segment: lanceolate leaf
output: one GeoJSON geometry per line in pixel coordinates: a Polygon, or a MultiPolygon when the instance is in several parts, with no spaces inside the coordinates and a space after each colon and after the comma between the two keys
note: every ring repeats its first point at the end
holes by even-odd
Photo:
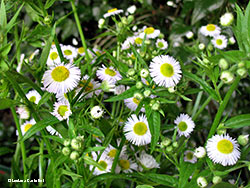
{"type": "Polygon", "coordinates": [[[160,113],[156,111],[153,111],[151,117],[149,118],[152,118],[152,121],[149,121],[149,126],[151,134],[151,153],[153,152],[157,143],[159,139],[160,133],[161,120],[160,119],[160,113]]]}
{"type": "Polygon", "coordinates": [[[250,114],[242,114],[244,115],[239,115],[231,118],[225,122],[225,127],[228,128],[239,128],[247,126],[250,126],[250,114]]]}
{"type": "Polygon", "coordinates": [[[117,96],[112,97],[104,101],[107,102],[111,102],[118,101],[132,97],[133,97],[134,93],[137,89],[134,85],[133,87],[132,87],[121,94],[117,96]]]}
{"type": "Polygon", "coordinates": [[[19,101],[17,101],[9,99],[0,99],[0,110],[6,109],[11,107],[14,106],[21,104],[19,101]]]}

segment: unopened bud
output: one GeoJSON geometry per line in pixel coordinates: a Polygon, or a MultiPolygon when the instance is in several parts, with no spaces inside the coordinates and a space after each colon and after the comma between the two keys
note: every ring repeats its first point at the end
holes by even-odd
{"type": "Polygon", "coordinates": [[[243,68],[236,69],[238,70],[236,71],[238,75],[242,78],[245,78],[247,75],[247,69],[243,67],[243,68]]]}
{"type": "Polygon", "coordinates": [[[129,15],[127,19],[128,23],[129,24],[133,22],[134,18],[134,16],[130,15],[129,15]]]}
{"type": "Polygon", "coordinates": [[[200,50],[204,50],[205,48],[205,44],[201,43],[200,43],[198,47],[200,50]]]}
{"type": "Polygon", "coordinates": [[[167,138],[165,138],[161,143],[162,148],[163,147],[166,147],[170,145],[171,143],[171,139],[167,138]]]}
{"type": "Polygon", "coordinates": [[[222,180],[223,179],[219,176],[214,176],[212,180],[213,184],[217,184],[221,182],[222,180]]]}
{"type": "Polygon", "coordinates": [[[207,184],[207,180],[203,177],[201,176],[197,178],[197,185],[202,188],[206,187],[208,183],[207,184]]]}
{"type": "Polygon", "coordinates": [[[64,147],[62,150],[63,155],[68,156],[70,155],[71,149],[68,147],[64,147]]]}
{"type": "Polygon", "coordinates": [[[142,69],[140,72],[140,76],[143,78],[145,78],[149,75],[149,71],[146,69],[142,69]]]}
{"type": "Polygon", "coordinates": [[[71,147],[76,150],[80,150],[82,147],[82,142],[75,138],[76,139],[72,139],[71,143],[71,147]]]}
{"type": "Polygon", "coordinates": [[[136,84],[136,88],[139,89],[143,88],[143,83],[140,81],[139,80],[136,84]]]}
{"type": "Polygon", "coordinates": [[[244,146],[248,144],[249,140],[249,135],[240,135],[237,140],[240,145],[244,146]]]}
{"type": "Polygon", "coordinates": [[[166,151],[167,153],[171,153],[173,151],[173,147],[172,146],[168,146],[167,148],[166,146],[166,151]]]}
{"type": "Polygon", "coordinates": [[[192,31],[188,31],[190,32],[187,32],[185,36],[187,37],[185,38],[192,39],[194,35],[192,31]]]}
{"type": "Polygon", "coordinates": [[[46,25],[50,25],[52,22],[52,17],[48,15],[44,18],[44,22],[46,25]]]}
{"type": "Polygon", "coordinates": [[[70,158],[73,160],[75,160],[79,158],[79,153],[77,151],[73,151],[70,155],[70,158]]]}
{"type": "Polygon", "coordinates": [[[127,76],[129,77],[134,76],[135,72],[135,70],[133,69],[129,69],[127,72],[127,76]]]}
{"type": "Polygon", "coordinates": [[[220,68],[226,70],[224,69],[228,69],[228,62],[223,58],[219,60],[219,66],[220,68]]]}
{"type": "Polygon", "coordinates": [[[125,18],[127,17],[122,17],[121,20],[121,22],[125,25],[129,24],[128,23],[127,19],[125,18]]]}
{"type": "Polygon", "coordinates": [[[200,146],[201,147],[196,148],[194,152],[194,156],[198,158],[202,158],[206,156],[206,152],[205,148],[200,146]]]}
{"type": "Polygon", "coordinates": [[[71,140],[69,139],[65,139],[63,144],[65,145],[63,146],[70,146],[71,142],[71,140]]]}
{"type": "Polygon", "coordinates": [[[177,143],[176,141],[172,143],[172,145],[175,149],[176,148],[179,146],[178,141],[177,143]]]}
{"type": "Polygon", "coordinates": [[[234,80],[234,75],[229,71],[223,71],[221,74],[220,78],[223,82],[227,84],[231,84],[234,80]]]}
{"type": "Polygon", "coordinates": [[[245,62],[242,61],[238,63],[238,68],[242,68],[245,67],[245,62]]]}
{"type": "Polygon", "coordinates": [[[138,100],[142,100],[143,99],[143,95],[141,93],[137,92],[138,93],[135,93],[133,97],[137,99],[138,100]]]}
{"type": "Polygon", "coordinates": [[[149,97],[151,94],[151,90],[147,89],[143,92],[143,94],[145,97],[149,97]]]}

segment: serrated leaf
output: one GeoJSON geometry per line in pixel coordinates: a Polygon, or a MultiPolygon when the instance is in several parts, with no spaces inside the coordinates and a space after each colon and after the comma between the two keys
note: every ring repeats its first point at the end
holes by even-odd
{"type": "Polygon", "coordinates": [[[250,114],[243,114],[241,115],[235,116],[227,120],[224,124],[226,128],[239,128],[247,126],[250,126],[250,114]]]}
{"type": "Polygon", "coordinates": [[[40,131],[46,127],[50,125],[53,125],[60,122],[56,117],[52,116],[50,118],[42,120],[38,122],[34,125],[26,132],[21,140],[22,141],[24,141],[32,136],[37,132],[40,131]]]}
{"type": "Polygon", "coordinates": [[[0,99],[0,110],[6,109],[17,105],[22,104],[18,101],[12,100],[13,99],[9,99],[5,98],[7,99],[0,99]]]}
{"type": "Polygon", "coordinates": [[[121,94],[117,96],[112,97],[104,101],[105,102],[111,102],[118,101],[133,97],[134,94],[137,90],[136,86],[132,86],[132,87],[121,94]]]}

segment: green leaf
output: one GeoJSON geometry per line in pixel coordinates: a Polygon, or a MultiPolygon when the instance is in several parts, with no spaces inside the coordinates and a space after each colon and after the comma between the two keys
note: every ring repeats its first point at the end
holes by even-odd
{"type": "Polygon", "coordinates": [[[17,105],[22,104],[18,101],[17,101],[9,99],[5,98],[7,99],[0,99],[0,110],[6,109],[17,105]]]}
{"type": "Polygon", "coordinates": [[[6,33],[7,33],[11,30],[14,25],[15,27],[16,21],[16,20],[20,12],[24,5],[24,3],[23,3],[16,12],[15,14],[11,19],[6,26],[6,33]]]}
{"type": "Polygon", "coordinates": [[[61,174],[67,175],[72,177],[73,178],[82,178],[82,176],[73,172],[66,170],[65,170],[61,168],[60,167],[59,172],[61,172],[61,174]]]}
{"type": "Polygon", "coordinates": [[[87,125],[83,124],[80,128],[82,128],[87,132],[92,135],[94,134],[95,135],[100,137],[104,137],[104,135],[101,130],[93,126],[89,125],[87,125]]]}
{"type": "Polygon", "coordinates": [[[247,126],[250,126],[250,114],[244,114],[240,115],[233,117],[229,119],[224,123],[226,128],[239,128],[247,126]]]}
{"type": "Polygon", "coordinates": [[[22,141],[24,141],[32,136],[37,132],[40,131],[46,127],[50,125],[50,126],[60,122],[56,117],[52,116],[50,118],[42,120],[38,122],[34,125],[26,132],[21,140],[22,141]]]}
{"type": "Polygon", "coordinates": [[[51,139],[61,144],[65,143],[64,142],[64,140],[58,136],[56,135],[47,135],[43,137],[51,139]]]}
{"type": "Polygon", "coordinates": [[[213,188],[237,188],[237,186],[235,185],[229,184],[231,183],[222,182],[217,184],[216,184],[210,187],[213,188]]]}
{"type": "Polygon", "coordinates": [[[9,52],[11,49],[11,44],[9,43],[5,45],[0,48],[0,52],[1,56],[7,56],[9,52]]]}
{"type": "Polygon", "coordinates": [[[47,0],[45,4],[45,7],[43,8],[47,9],[51,7],[54,3],[56,0],[47,0]]]}
{"type": "Polygon", "coordinates": [[[128,66],[125,64],[121,62],[117,62],[119,61],[117,60],[107,51],[106,50],[107,57],[110,58],[111,61],[115,64],[118,69],[120,73],[126,73],[128,70],[128,66]]]}
{"type": "Polygon", "coordinates": [[[183,157],[182,155],[181,160],[180,168],[181,166],[180,173],[179,186],[177,187],[181,188],[185,187],[185,186],[188,182],[189,177],[192,175],[196,168],[197,164],[198,163],[193,164],[188,162],[184,162],[183,157]]]}
{"type": "Polygon", "coordinates": [[[84,162],[89,165],[92,165],[100,169],[101,170],[106,170],[102,167],[104,166],[101,166],[98,162],[94,161],[91,157],[87,156],[84,156],[84,162]]]}
{"type": "Polygon", "coordinates": [[[147,185],[140,185],[136,186],[136,188],[155,188],[153,186],[147,185]]]}
{"type": "Polygon", "coordinates": [[[8,153],[12,153],[14,151],[8,147],[0,147],[0,156],[4,155],[8,153]]]}
{"type": "Polygon", "coordinates": [[[136,86],[132,86],[132,87],[121,94],[117,96],[112,97],[104,101],[105,102],[111,102],[118,101],[133,97],[134,94],[137,90],[136,86]]]}
{"type": "Polygon", "coordinates": [[[153,111],[151,115],[152,121],[149,121],[149,126],[151,134],[151,153],[153,152],[158,141],[160,136],[160,128],[161,126],[160,113],[156,111],[153,111]]]}
{"type": "Polygon", "coordinates": [[[195,2],[194,9],[192,15],[191,23],[192,25],[194,24],[203,18],[209,13],[207,12],[212,12],[212,11],[217,9],[222,6],[225,0],[219,0],[221,1],[215,0],[211,0],[207,1],[201,0],[196,0],[195,2]]]}
{"type": "Polygon", "coordinates": [[[94,151],[100,151],[105,149],[107,147],[98,146],[96,147],[88,147],[84,152],[84,153],[88,153],[94,151]]]}
{"type": "Polygon", "coordinates": [[[161,185],[164,185],[172,187],[176,187],[177,179],[172,176],[167,175],[163,174],[147,173],[144,174],[140,173],[140,175],[144,176],[146,178],[151,180],[152,181],[157,183],[161,185]]]}
{"type": "Polygon", "coordinates": [[[216,93],[212,88],[211,86],[206,83],[208,82],[205,82],[205,81],[194,74],[184,71],[183,70],[183,75],[188,78],[196,82],[201,85],[205,92],[206,92],[213,98],[218,101],[219,99],[216,93]]]}
{"type": "Polygon", "coordinates": [[[53,94],[54,93],[51,93],[45,92],[41,98],[38,104],[37,103],[37,108],[38,108],[49,100],[53,94]]]}

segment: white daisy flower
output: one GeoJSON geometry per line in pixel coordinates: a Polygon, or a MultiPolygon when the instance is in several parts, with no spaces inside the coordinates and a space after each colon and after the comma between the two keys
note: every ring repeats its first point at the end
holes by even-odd
{"type": "Polygon", "coordinates": [[[188,31],[185,35],[187,39],[189,39],[193,38],[194,34],[192,31],[188,31]]]}
{"type": "Polygon", "coordinates": [[[153,39],[159,36],[160,34],[160,30],[156,29],[152,27],[148,27],[144,26],[143,29],[143,31],[140,35],[141,38],[144,38],[145,34],[147,38],[152,38],[153,39]]]}
{"type": "MultiPolygon", "coordinates": [[[[93,174],[95,175],[99,175],[105,173],[107,173],[111,171],[112,164],[112,160],[109,160],[104,153],[103,153],[98,161],[97,160],[97,154],[94,152],[90,153],[92,154],[93,160],[97,161],[104,169],[104,170],[101,169],[97,167],[95,167],[93,174]]],[[[92,170],[94,166],[90,165],[90,170],[92,170]]]]}
{"type": "Polygon", "coordinates": [[[19,113],[19,118],[22,119],[29,119],[30,115],[30,112],[27,106],[22,105],[18,107],[17,110],[18,115],[19,113]]]}
{"type": "MultiPolygon", "coordinates": [[[[147,169],[160,168],[159,162],[158,164],[155,159],[152,155],[147,154],[145,151],[143,151],[140,156],[138,159],[137,157],[137,159],[142,166],[147,169]]],[[[142,171],[143,171],[143,169],[140,165],[139,170],[142,171]]]]}
{"type": "Polygon", "coordinates": [[[66,103],[70,102],[68,100],[67,94],[66,96],[66,93],[62,94],[56,94],[56,97],[58,102],[66,103]]]}
{"type": "Polygon", "coordinates": [[[178,133],[180,136],[185,135],[183,136],[188,137],[193,130],[195,126],[195,125],[192,119],[186,114],[180,114],[180,116],[178,116],[174,122],[177,126],[176,125],[178,132],[178,133]]]}
{"type": "Polygon", "coordinates": [[[75,58],[77,57],[77,52],[75,48],[73,46],[69,45],[62,45],[61,49],[63,54],[65,58],[71,61],[75,58]]]}
{"type": "Polygon", "coordinates": [[[47,91],[52,93],[59,94],[59,95],[62,94],[66,93],[72,90],[77,86],[80,79],[81,72],[79,68],[70,63],[65,65],[62,63],[60,63],[60,64],[54,67],[50,67],[50,69],[45,72],[42,79],[43,84],[47,91]]]}
{"type": "Polygon", "coordinates": [[[240,157],[240,152],[239,145],[235,139],[230,137],[229,135],[214,135],[212,138],[208,139],[206,147],[208,157],[215,163],[218,163],[223,165],[224,166],[232,165],[236,164],[236,163],[240,157]]]}
{"type": "Polygon", "coordinates": [[[99,106],[93,106],[95,107],[91,108],[90,115],[91,113],[92,118],[97,119],[101,118],[102,117],[104,112],[102,108],[99,106]]]}
{"type": "Polygon", "coordinates": [[[228,12],[229,13],[226,13],[220,17],[220,24],[223,26],[227,26],[231,25],[234,19],[234,18],[233,14],[228,12]]]}
{"type": "Polygon", "coordinates": [[[205,26],[202,26],[200,30],[201,34],[203,34],[205,36],[212,36],[212,37],[220,34],[221,30],[217,25],[211,24],[209,24],[205,26]]]}
{"type": "Polygon", "coordinates": [[[167,41],[166,41],[163,39],[157,39],[156,44],[156,45],[159,49],[163,50],[167,49],[168,45],[167,41]]]}
{"type": "MultiPolygon", "coordinates": [[[[140,102],[141,101],[134,97],[131,98],[125,99],[124,100],[125,105],[130,109],[130,110],[135,111],[137,108],[140,102]]],[[[145,108],[142,107],[141,110],[141,112],[145,112],[145,108]]]]}
{"type": "Polygon", "coordinates": [[[133,45],[135,41],[134,40],[134,36],[130,37],[129,37],[122,43],[121,48],[123,50],[129,49],[131,44],[132,45],[133,45]]]}
{"type": "Polygon", "coordinates": [[[57,102],[55,103],[54,104],[54,109],[52,113],[52,115],[53,115],[58,118],[58,120],[62,121],[69,118],[69,117],[72,113],[70,109],[70,105],[69,103],[57,102]]]}
{"type": "Polygon", "coordinates": [[[145,115],[143,115],[139,116],[139,118],[134,114],[129,118],[128,118],[127,122],[126,122],[123,130],[125,134],[126,139],[134,144],[138,146],[142,145],[146,145],[150,143],[151,141],[151,134],[149,129],[148,122],[145,115]]]}
{"type": "Polygon", "coordinates": [[[150,64],[150,70],[149,68],[150,74],[156,84],[160,86],[171,87],[172,87],[178,84],[181,78],[181,72],[182,74],[181,68],[179,62],[174,59],[173,57],[166,55],[161,55],[153,58],[151,63],[150,64]]]}
{"type": "Polygon", "coordinates": [[[85,54],[85,50],[84,47],[80,47],[77,49],[77,53],[82,56],[86,55],[85,54]]]}
{"type": "Polygon", "coordinates": [[[214,37],[211,41],[214,46],[215,47],[219,49],[223,49],[227,47],[227,42],[228,42],[227,38],[223,35],[216,35],[218,36],[214,36],[214,37]]]}
{"type": "Polygon", "coordinates": [[[47,126],[46,129],[51,135],[56,135],[60,137],[61,138],[62,138],[61,134],[54,129],[53,127],[49,126],[47,126]]]}
{"type": "Polygon", "coordinates": [[[184,152],[185,157],[184,155],[184,160],[185,162],[196,163],[197,162],[197,158],[195,156],[193,151],[187,150],[184,152]]]}
{"type": "Polygon", "coordinates": [[[29,91],[26,95],[27,99],[32,102],[36,104],[38,104],[39,100],[40,102],[41,96],[36,90],[33,90],[29,91]]]}
{"type": "Polygon", "coordinates": [[[117,85],[119,86],[115,86],[114,91],[115,96],[116,95],[120,95],[121,93],[125,92],[126,88],[124,85],[117,85]]]}
{"type": "Polygon", "coordinates": [[[129,159],[127,155],[121,155],[118,161],[118,165],[117,166],[116,171],[118,174],[121,170],[125,173],[132,173],[134,169],[136,172],[138,168],[138,166],[133,160],[129,159]]]}
{"type": "Polygon", "coordinates": [[[47,61],[47,66],[52,67],[50,66],[54,66],[61,63],[61,62],[58,51],[57,51],[56,47],[52,47],[50,50],[49,55],[47,61]]]}
{"type": "MultiPolygon", "coordinates": [[[[105,154],[108,159],[113,160],[115,158],[116,154],[118,151],[118,150],[111,145],[108,145],[108,146],[104,151],[105,154]]],[[[121,152],[120,151],[120,156],[125,155],[125,150],[126,150],[125,146],[123,146],[121,152]]]]}
{"type": "Polygon", "coordinates": [[[130,14],[134,14],[136,10],[136,6],[134,5],[131,6],[127,8],[127,12],[130,14]]]}
{"type": "MultiPolygon", "coordinates": [[[[22,124],[20,128],[21,128],[22,135],[24,135],[35,123],[36,125],[36,121],[33,119],[29,120],[31,121],[26,121],[26,122],[22,124]]],[[[18,136],[18,131],[16,131],[16,135],[18,136]]]]}
{"type": "MultiPolygon", "coordinates": [[[[99,82],[95,81],[93,80],[95,79],[91,79],[87,86],[85,88],[81,96],[85,95],[85,98],[91,98],[94,94],[94,93],[98,96],[101,92],[101,90],[96,90],[94,89],[96,89],[100,87],[102,85],[99,82]],[[90,92],[91,90],[95,90],[94,91],[90,92]],[[84,94],[89,93],[86,95],[84,94]]],[[[87,81],[90,78],[88,77],[90,76],[87,75],[83,76],[83,77],[79,83],[79,84],[76,90],[76,93],[79,93],[84,86],[86,85],[87,81]]]]}
{"type": "Polygon", "coordinates": [[[118,8],[114,8],[109,10],[107,11],[109,12],[105,13],[103,17],[105,18],[115,15],[122,13],[123,13],[123,10],[117,9],[118,8]]]}
{"type": "Polygon", "coordinates": [[[133,38],[134,42],[132,42],[138,46],[142,46],[143,40],[144,39],[140,36],[136,36],[133,38]]]}
{"type": "Polygon", "coordinates": [[[105,80],[114,84],[117,83],[115,82],[122,79],[122,77],[118,71],[116,70],[111,66],[107,68],[105,65],[102,65],[102,68],[99,68],[96,73],[97,77],[101,80],[103,81],[105,80]]]}

